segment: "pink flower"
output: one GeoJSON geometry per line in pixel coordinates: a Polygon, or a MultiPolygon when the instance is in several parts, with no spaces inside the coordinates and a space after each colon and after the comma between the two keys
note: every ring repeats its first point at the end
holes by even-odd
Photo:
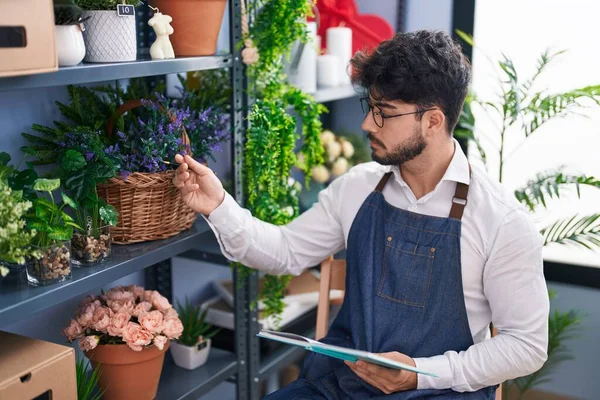
{"type": "Polygon", "coordinates": [[[87,306],[95,302],[98,299],[92,294],[91,294],[87,296],[80,302],[79,306],[82,310],[83,309],[87,306]]]}
{"type": "Polygon", "coordinates": [[[154,308],[160,311],[165,311],[171,308],[172,308],[172,306],[166,298],[156,291],[154,291],[152,295],[152,299],[151,301],[154,308]]]}
{"type": "Polygon", "coordinates": [[[174,308],[170,308],[164,312],[164,319],[177,318],[178,318],[178,314],[176,310],[174,308]]]}
{"type": "Polygon", "coordinates": [[[97,346],[99,342],[99,337],[97,336],[86,336],[84,337],[79,339],[78,344],[79,342],[79,348],[83,351],[88,351],[92,350],[97,347],[97,346]]]}
{"type": "Polygon", "coordinates": [[[130,348],[135,351],[141,351],[143,347],[151,343],[153,336],[150,332],[143,328],[138,324],[129,321],[123,333],[123,339],[130,348]]]}
{"type": "Polygon", "coordinates": [[[110,323],[107,328],[108,334],[112,336],[122,336],[125,329],[131,317],[130,313],[124,312],[119,312],[114,314],[111,318],[110,323]]]}
{"type": "Polygon", "coordinates": [[[154,291],[150,290],[145,290],[144,293],[143,300],[145,301],[152,302],[152,299],[154,291]]]}
{"type": "Polygon", "coordinates": [[[107,304],[110,309],[114,312],[124,311],[128,313],[132,313],[135,307],[135,304],[133,300],[128,300],[124,302],[120,301],[112,300],[107,300],[107,304]]]}
{"type": "Polygon", "coordinates": [[[127,287],[128,290],[133,293],[136,300],[138,299],[143,300],[145,291],[143,287],[138,286],[134,285],[131,285],[127,287]]]}
{"type": "Polygon", "coordinates": [[[105,333],[110,323],[113,314],[112,310],[106,307],[98,307],[94,312],[91,326],[96,330],[105,333]]]}
{"type": "Polygon", "coordinates": [[[167,338],[172,339],[176,339],[180,337],[183,332],[183,327],[182,323],[179,318],[169,318],[164,321],[164,327],[162,332],[167,338]]]}
{"type": "Polygon", "coordinates": [[[150,332],[155,333],[160,333],[163,329],[163,314],[159,311],[155,310],[153,311],[147,312],[140,315],[138,319],[141,326],[150,332]]]}
{"type": "Polygon", "coordinates": [[[130,301],[134,302],[135,298],[134,297],[134,293],[130,291],[125,288],[119,287],[115,287],[107,292],[106,295],[107,303],[109,301],[123,303],[130,301]]]}
{"type": "Polygon", "coordinates": [[[67,337],[70,342],[82,336],[83,336],[84,331],[81,325],[75,320],[71,319],[69,326],[62,331],[63,335],[67,337]]]}
{"type": "Polygon", "coordinates": [[[88,327],[92,324],[94,312],[97,307],[92,303],[93,304],[90,304],[84,309],[79,312],[77,317],[77,321],[83,328],[87,328],[88,327]]]}
{"type": "Polygon", "coordinates": [[[138,317],[142,314],[151,310],[152,306],[151,302],[143,301],[142,302],[136,305],[133,310],[132,313],[133,316],[138,317]]]}
{"type": "Polygon", "coordinates": [[[168,340],[167,337],[161,335],[157,335],[154,339],[153,342],[156,347],[160,350],[162,351],[164,348],[164,347],[168,340]]]}

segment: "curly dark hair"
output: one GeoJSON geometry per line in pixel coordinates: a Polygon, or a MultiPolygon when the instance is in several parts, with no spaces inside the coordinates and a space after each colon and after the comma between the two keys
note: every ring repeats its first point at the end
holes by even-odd
{"type": "MultiPolygon", "coordinates": [[[[446,117],[448,132],[452,133],[458,121],[469,86],[471,73],[470,63],[464,55],[460,46],[447,33],[440,31],[421,30],[413,32],[396,34],[394,38],[384,41],[373,52],[358,52],[351,61],[353,68],[352,82],[366,89],[374,99],[399,100],[408,104],[415,104],[418,111],[436,106],[440,108],[446,117]]],[[[415,115],[418,120],[422,117],[420,113],[415,115]]]]}

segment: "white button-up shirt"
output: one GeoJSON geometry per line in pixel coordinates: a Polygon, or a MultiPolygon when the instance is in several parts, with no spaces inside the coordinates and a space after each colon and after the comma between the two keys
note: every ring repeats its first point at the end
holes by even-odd
{"type": "Polygon", "coordinates": [[[549,306],[547,289],[543,273],[542,252],[543,240],[527,212],[516,200],[514,195],[488,176],[484,170],[474,167],[470,176],[467,158],[455,140],[455,154],[445,174],[433,191],[417,199],[402,177],[398,167],[383,166],[373,162],[356,166],[320,193],[318,203],[286,226],[276,226],[260,221],[243,209],[227,194],[223,203],[207,218],[218,239],[223,253],[229,259],[272,274],[299,274],[306,268],[317,264],[330,255],[345,248],[352,223],[363,202],[386,172],[393,171],[395,178],[389,180],[383,191],[386,200],[396,207],[431,216],[448,217],[457,182],[469,184],[468,202],[462,220],[461,247],[461,263],[465,304],[474,345],[465,351],[451,351],[432,357],[415,359],[417,367],[438,374],[438,378],[418,375],[418,388],[451,389],[461,392],[475,390],[534,372],[546,361],[549,306]],[[491,321],[498,330],[498,335],[490,339],[489,325],[491,321]]]}

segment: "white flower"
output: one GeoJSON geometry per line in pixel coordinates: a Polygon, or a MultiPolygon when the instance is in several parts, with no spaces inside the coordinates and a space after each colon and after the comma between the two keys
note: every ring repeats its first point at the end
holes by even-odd
{"type": "Polygon", "coordinates": [[[4,277],[9,273],[8,267],[7,269],[5,266],[0,265],[0,274],[3,278],[4,277]]]}
{"type": "Polygon", "coordinates": [[[344,140],[342,144],[342,148],[343,156],[348,159],[352,157],[354,154],[355,150],[352,144],[348,141],[344,140]]]}
{"type": "Polygon", "coordinates": [[[289,206],[285,207],[283,210],[284,214],[285,213],[290,217],[294,215],[294,211],[293,207],[289,206]]]}
{"type": "Polygon", "coordinates": [[[327,146],[327,151],[329,158],[330,162],[334,160],[341,155],[342,151],[342,147],[340,143],[339,143],[335,141],[330,143],[327,146]]]}
{"type": "Polygon", "coordinates": [[[334,176],[338,176],[342,175],[348,171],[348,166],[349,164],[347,159],[342,157],[341,157],[337,159],[333,165],[332,169],[332,173],[334,176]]]}
{"type": "Polygon", "coordinates": [[[321,143],[324,145],[322,146],[326,146],[330,143],[335,141],[335,135],[329,130],[325,130],[321,133],[320,137],[321,143]]]}
{"type": "Polygon", "coordinates": [[[328,181],[330,177],[330,176],[329,172],[325,166],[320,165],[318,166],[313,167],[312,172],[312,179],[319,183],[324,183],[328,181]]]}

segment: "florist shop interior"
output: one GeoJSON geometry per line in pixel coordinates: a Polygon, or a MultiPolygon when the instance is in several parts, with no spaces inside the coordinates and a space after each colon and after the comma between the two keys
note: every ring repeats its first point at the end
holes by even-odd
{"type": "Polygon", "coordinates": [[[0,0],[0,400],[357,399],[597,399],[600,319],[600,183],[596,149],[600,146],[600,55],[596,52],[600,6],[597,1],[475,0],[0,0]]]}

